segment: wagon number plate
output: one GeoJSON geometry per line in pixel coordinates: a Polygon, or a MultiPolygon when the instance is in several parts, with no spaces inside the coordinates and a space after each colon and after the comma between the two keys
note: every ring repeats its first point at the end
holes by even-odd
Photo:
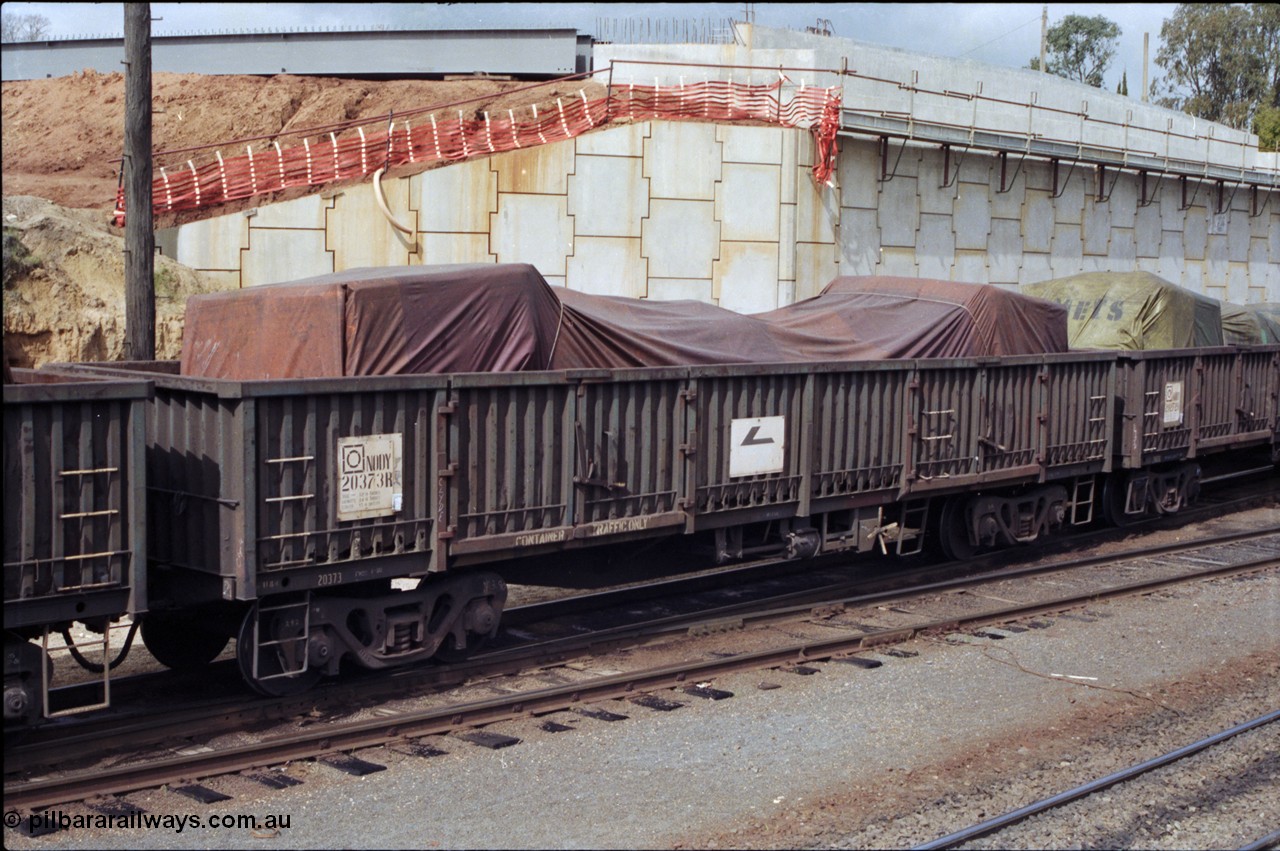
{"type": "Polygon", "coordinates": [[[338,486],[337,493],[337,518],[342,521],[393,515],[402,509],[403,478],[402,471],[402,434],[397,433],[357,437],[338,438],[337,445],[338,486]]]}

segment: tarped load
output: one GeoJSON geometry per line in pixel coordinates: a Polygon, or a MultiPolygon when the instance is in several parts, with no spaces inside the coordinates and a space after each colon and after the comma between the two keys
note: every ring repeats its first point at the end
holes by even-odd
{"type": "Polygon", "coordinates": [[[180,367],[183,375],[244,380],[433,373],[536,370],[548,368],[561,308],[551,288],[531,265],[507,264],[358,269],[297,281],[189,298],[180,367]]]}
{"type": "Polygon", "coordinates": [[[1060,303],[1068,312],[1071,349],[1151,350],[1223,345],[1221,314],[1216,300],[1179,287],[1150,272],[1094,272],[1022,286],[1022,292],[1060,303]]]}
{"type": "Polygon", "coordinates": [[[558,287],[552,289],[564,307],[564,319],[555,347],[551,368],[615,368],[736,363],[769,363],[812,359],[803,348],[775,338],[768,324],[757,317],[743,315],[699,301],[655,301],[593,295],[558,287]]]}
{"type": "Polygon", "coordinates": [[[552,286],[528,263],[359,269],[298,281],[189,298],[180,371],[185,375],[243,380],[436,373],[485,372],[785,361],[796,357],[773,340],[765,323],[702,302],[656,302],[588,295],[552,286]]]}
{"type": "Polygon", "coordinates": [[[188,301],[181,369],[183,375],[241,380],[743,363],[821,362],[898,357],[948,357],[1065,351],[1066,321],[1061,307],[989,286],[888,278],[838,278],[818,297],[777,311],[747,317],[700,301],[660,302],[592,295],[550,286],[534,267],[524,264],[360,269],[293,282],[193,297],[188,301]]]}
{"type": "Polygon", "coordinates": [[[1245,345],[1272,344],[1280,342],[1280,305],[1272,305],[1264,304],[1243,306],[1221,301],[1220,306],[1223,336],[1226,345],[1245,345]]]}
{"type": "Polygon", "coordinates": [[[770,323],[778,339],[790,347],[804,349],[812,360],[966,357],[1062,352],[1067,350],[1066,310],[1057,304],[994,286],[941,280],[883,276],[837,277],[815,297],[756,317],[770,323]]]}

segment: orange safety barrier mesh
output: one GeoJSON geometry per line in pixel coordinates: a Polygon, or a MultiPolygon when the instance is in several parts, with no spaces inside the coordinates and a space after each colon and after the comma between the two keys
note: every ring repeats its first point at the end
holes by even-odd
{"type": "MultiPolygon", "coordinates": [[[[372,175],[375,171],[407,164],[462,160],[565,140],[618,120],[639,121],[655,119],[697,120],[718,122],[757,121],[785,127],[807,127],[815,134],[817,146],[813,175],[819,185],[829,185],[835,166],[837,132],[840,124],[841,88],[800,87],[785,104],[781,98],[782,79],[768,86],[711,80],[676,86],[615,85],[608,96],[590,100],[583,91],[575,98],[558,98],[553,109],[532,107],[518,119],[513,109],[499,116],[468,117],[459,109],[455,118],[438,114],[383,122],[381,130],[371,123],[342,138],[331,132],[325,138],[283,148],[277,141],[270,150],[255,152],[247,145],[245,154],[226,158],[218,151],[215,160],[199,166],[190,161],[173,171],[162,167],[153,180],[153,212],[160,214],[203,209],[292,187],[315,186],[372,175]]],[[[123,186],[118,190],[115,224],[124,225],[125,200],[123,186]]]]}

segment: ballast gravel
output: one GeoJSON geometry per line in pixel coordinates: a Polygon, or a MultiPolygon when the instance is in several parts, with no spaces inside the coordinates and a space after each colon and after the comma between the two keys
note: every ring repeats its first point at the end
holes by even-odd
{"type": "MultiPolygon", "coordinates": [[[[961,635],[913,641],[876,655],[885,664],[873,670],[832,662],[813,663],[810,676],[778,670],[736,675],[712,684],[735,695],[717,702],[669,690],[659,695],[685,705],[665,712],[616,701],[597,706],[628,718],[612,722],[570,712],[494,725],[487,730],[519,737],[522,743],[493,751],[450,736],[429,739],[444,755],[414,757],[403,744],[358,754],[388,769],[358,779],[316,762],[285,767],[303,785],[272,792],[243,778],[212,778],[205,785],[234,796],[230,801],[204,806],[164,789],[132,794],[126,800],[154,814],[288,815],[289,828],[70,830],[35,839],[5,830],[9,848],[702,848],[706,847],[907,848],[1185,745],[1280,707],[1280,570],[1260,574],[1209,581],[1051,617],[1000,639],[961,635]],[[548,719],[570,729],[552,733],[539,728],[548,719]]],[[[1044,848],[1237,848],[1276,828],[1280,804],[1280,772],[1274,724],[1132,786],[1115,787],[1054,818],[1036,818],[969,847],[1044,848]]],[[[1280,509],[1264,509],[1231,518],[1236,526],[1280,527],[1280,509]]],[[[80,804],[66,813],[90,813],[80,804]]]]}

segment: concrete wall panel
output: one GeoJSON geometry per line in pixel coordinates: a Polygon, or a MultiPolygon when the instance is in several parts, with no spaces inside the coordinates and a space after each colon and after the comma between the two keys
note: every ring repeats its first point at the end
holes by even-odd
{"type": "Polygon", "coordinates": [[[498,213],[491,215],[491,238],[490,249],[501,263],[524,262],[534,264],[545,277],[563,277],[565,273],[565,260],[573,248],[573,220],[568,216],[566,195],[551,195],[499,194],[498,213]]]}
{"type": "Polygon", "coordinates": [[[1183,240],[1186,259],[1199,261],[1206,259],[1208,228],[1208,221],[1204,209],[1194,207],[1186,211],[1183,240]]]}
{"type": "Polygon", "coordinates": [[[801,243],[796,246],[796,277],[794,289],[794,299],[798,301],[818,295],[832,279],[840,275],[834,244],[826,243],[801,243]]]}
{"type": "Polygon", "coordinates": [[[1108,253],[1111,227],[1111,206],[1109,202],[1099,203],[1091,200],[1086,202],[1088,206],[1081,225],[1082,249],[1082,255],[1099,255],[1104,256],[1108,253]]]}
{"type": "Polygon", "coordinates": [[[997,183],[986,190],[990,201],[990,214],[993,219],[1004,219],[1016,221],[1020,221],[1022,216],[1022,209],[1026,199],[1027,187],[1025,175],[1021,174],[1014,175],[1014,166],[1010,164],[1008,177],[1010,182],[1007,191],[999,193],[998,176],[996,177],[997,183]]]}
{"type": "MultiPolygon", "coordinates": [[[[1247,261],[1249,254],[1250,233],[1251,229],[1246,210],[1233,208],[1228,214],[1229,218],[1227,223],[1228,259],[1233,262],[1243,262],[1247,261]]],[[[1240,199],[1236,199],[1238,204],[1240,199]]]]}
{"type": "Polygon", "coordinates": [[[722,143],[722,155],[724,163],[750,163],[776,165],[782,163],[782,149],[784,132],[781,128],[717,125],[717,139],[722,143]]]}
{"type": "Polygon", "coordinates": [[[777,308],[777,287],[778,247],[772,244],[725,241],[722,245],[720,258],[714,263],[713,291],[720,306],[741,313],[756,313],[777,308]]]}
{"type": "Polygon", "coordinates": [[[617,238],[579,237],[575,242],[575,254],[567,259],[566,285],[572,289],[596,294],[642,298],[647,297],[647,262],[641,257],[639,238],[617,238]]]}
{"type": "Polygon", "coordinates": [[[968,183],[960,184],[959,192],[954,201],[952,211],[954,219],[955,245],[957,249],[982,249],[987,247],[992,228],[991,209],[992,205],[989,195],[989,187],[968,183]]]}
{"type": "Polygon", "coordinates": [[[721,223],[721,238],[726,241],[768,241],[776,243],[779,239],[781,177],[779,165],[724,163],[721,182],[716,185],[716,217],[721,223]]]}
{"type": "Polygon", "coordinates": [[[922,214],[916,252],[916,262],[920,277],[940,279],[949,279],[956,249],[956,240],[952,228],[952,217],[945,215],[922,214]]]}
{"type": "Polygon", "coordinates": [[[490,166],[498,175],[498,192],[505,193],[544,194],[564,195],[567,191],[567,177],[573,170],[575,147],[573,143],[561,142],[499,154],[488,159],[490,166]]]}
{"type": "Polygon", "coordinates": [[[650,198],[701,200],[714,201],[715,183],[720,180],[721,144],[716,142],[716,125],[687,122],[654,122],[651,136],[644,142],[644,174],[650,178],[650,198]]]}
{"type": "Polygon", "coordinates": [[[990,271],[988,265],[988,254],[984,251],[957,249],[955,255],[955,259],[949,279],[959,281],[980,284],[990,283],[990,271]]]}
{"type": "Polygon", "coordinates": [[[1029,190],[1026,195],[1022,215],[1022,230],[1024,250],[1032,252],[1048,252],[1051,248],[1054,226],[1056,220],[1054,203],[1049,192],[1029,190]]]}
{"type": "MultiPolygon", "coordinates": [[[[242,214],[231,214],[192,223],[178,227],[175,260],[196,270],[237,270],[241,268],[241,250],[249,247],[249,220],[242,214]]],[[[319,242],[323,246],[323,237],[319,242]]]]}
{"type": "Polygon", "coordinates": [[[837,176],[840,189],[842,206],[865,209],[876,209],[878,204],[879,190],[880,163],[873,144],[843,138],[841,153],[838,162],[837,176]]]}
{"type": "Polygon", "coordinates": [[[1083,253],[1080,226],[1073,224],[1063,224],[1059,223],[1055,228],[1051,254],[1051,266],[1055,277],[1064,277],[1078,273],[1083,253]]]}
{"type": "Polygon", "coordinates": [[[1086,195],[1095,193],[1088,191],[1096,185],[1093,175],[1078,167],[1070,177],[1059,177],[1063,182],[1059,185],[1060,195],[1053,202],[1055,221],[1059,224],[1081,224],[1086,195]]]}
{"type": "MultiPolygon", "coordinates": [[[[675,278],[712,278],[712,263],[719,254],[720,226],[714,217],[714,203],[710,201],[655,199],[650,200],[650,216],[642,222],[642,253],[649,261],[649,274],[656,277],[675,278]]],[[[771,288],[777,273],[769,283],[771,288]]]]}
{"type": "Polygon", "coordinates": [[[613,126],[608,129],[584,134],[575,140],[576,151],[579,156],[584,155],[633,157],[643,157],[644,139],[649,136],[652,126],[652,122],[642,122],[634,124],[613,126]]]}
{"type": "Polygon", "coordinates": [[[568,178],[568,210],[575,220],[576,236],[640,237],[641,222],[648,213],[649,195],[648,180],[642,176],[642,160],[635,158],[579,155],[576,162],[576,172],[568,178]]]}
{"type": "Polygon", "coordinates": [[[1153,204],[1139,209],[1134,220],[1135,246],[1137,257],[1159,257],[1162,231],[1162,224],[1161,207],[1153,204]]]}
{"type": "Polygon", "coordinates": [[[497,263],[497,259],[490,251],[490,237],[487,233],[481,234],[436,234],[428,233],[419,235],[419,240],[422,250],[422,263],[431,265],[454,264],[497,263]]]}
{"type": "Polygon", "coordinates": [[[947,174],[943,173],[944,158],[941,152],[934,150],[926,153],[922,160],[918,182],[918,188],[920,195],[920,209],[922,214],[951,214],[958,192],[959,180],[955,178],[958,156],[954,151],[947,166],[947,174]]]}
{"type": "Polygon", "coordinates": [[[991,223],[992,230],[989,245],[989,283],[1027,283],[1031,281],[1021,277],[1021,260],[1023,253],[1023,243],[1020,220],[993,219],[991,223]]]}
{"type": "Polygon", "coordinates": [[[1029,252],[1022,255],[1019,283],[1034,283],[1052,279],[1056,277],[1053,268],[1051,255],[1045,253],[1029,252]]]}
{"type": "MultiPolygon", "coordinates": [[[[327,243],[333,253],[334,271],[371,266],[399,266],[421,261],[416,240],[393,227],[379,208],[371,185],[360,185],[335,196],[333,207],[327,211],[327,243]]],[[[382,183],[388,208],[399,221],[412,229],[416,228],[416,212],[409,208],[410,184],[403,179],[382,183]]]]}
{"type": "Polygon", "coordinates": [[[288,201],[260,206],[250,221],[250,226],[254,228],[323,229],[325,225],[325,211],[331,204],[319,195],[313,195],[288,201]]]}
{"type": "Polygon", "coordinates": [[[419,216],[419,230],[431,233],[457,233],[488,234],[491,215],[497,208],[498,177],[487,160],[474,160],[420,173],[409,179],[419,216]]]}
{"type": "Polygon", "coordinates": [[[797,180],[796,193],[797,220],[795,237],[797,242],[812,242],[835,243],[835,229],[839,216],[839,198],[836,191],[828,187],[818,187],[813,181],[810,174],[802,170],[797,180]]]}
{"type": "Polygon", "coordinates": [[[919,226],[919,201],[915,179],[900,177],[881,184],[881,189],[878,221],[882,245],[886,247],[905,248],[914,247],[919,226]]]}
{"type": "Polygon", "coordinates": [[[650,278],[648,282],[649,299],[666,301],[685,300],[695,300],[715,304],[712,292],[712,281],[708,279],[684,279],[650,278]]]}
{"type": "Polygon", "coordinates": [[[1117,271],[1128,271],[1134,268],[1137,260],[1134,231],[1133,227],[1113,227],[1111,233],[1110,248],[1108,256],[1110,270],[1117,271]]]}
{"type": "Polygon", "coordinates": [[[325,249],[325,232],[320,230],[296,230],[260,229],[253,232],[252,246],[241,255],[240,287],[247,287],[294,280],[336,272],[333,253],[325,249]]]}
{"type": "Polygon", "coordinates": [[[914,248],[882,247],[880,254],[880,261],[873,274],[880,275],[905,276],[911,277],[918,276],[918,270],[916,262],[916,256],[914,248]]]}
{"type": "Polygon", "coordinates": [[[875,210],[843,208],[841,212],[840,240],[839,245],[840,275],[870,275],[875,273],[879,260],[880,241],[877,214],[875,210]]]}

